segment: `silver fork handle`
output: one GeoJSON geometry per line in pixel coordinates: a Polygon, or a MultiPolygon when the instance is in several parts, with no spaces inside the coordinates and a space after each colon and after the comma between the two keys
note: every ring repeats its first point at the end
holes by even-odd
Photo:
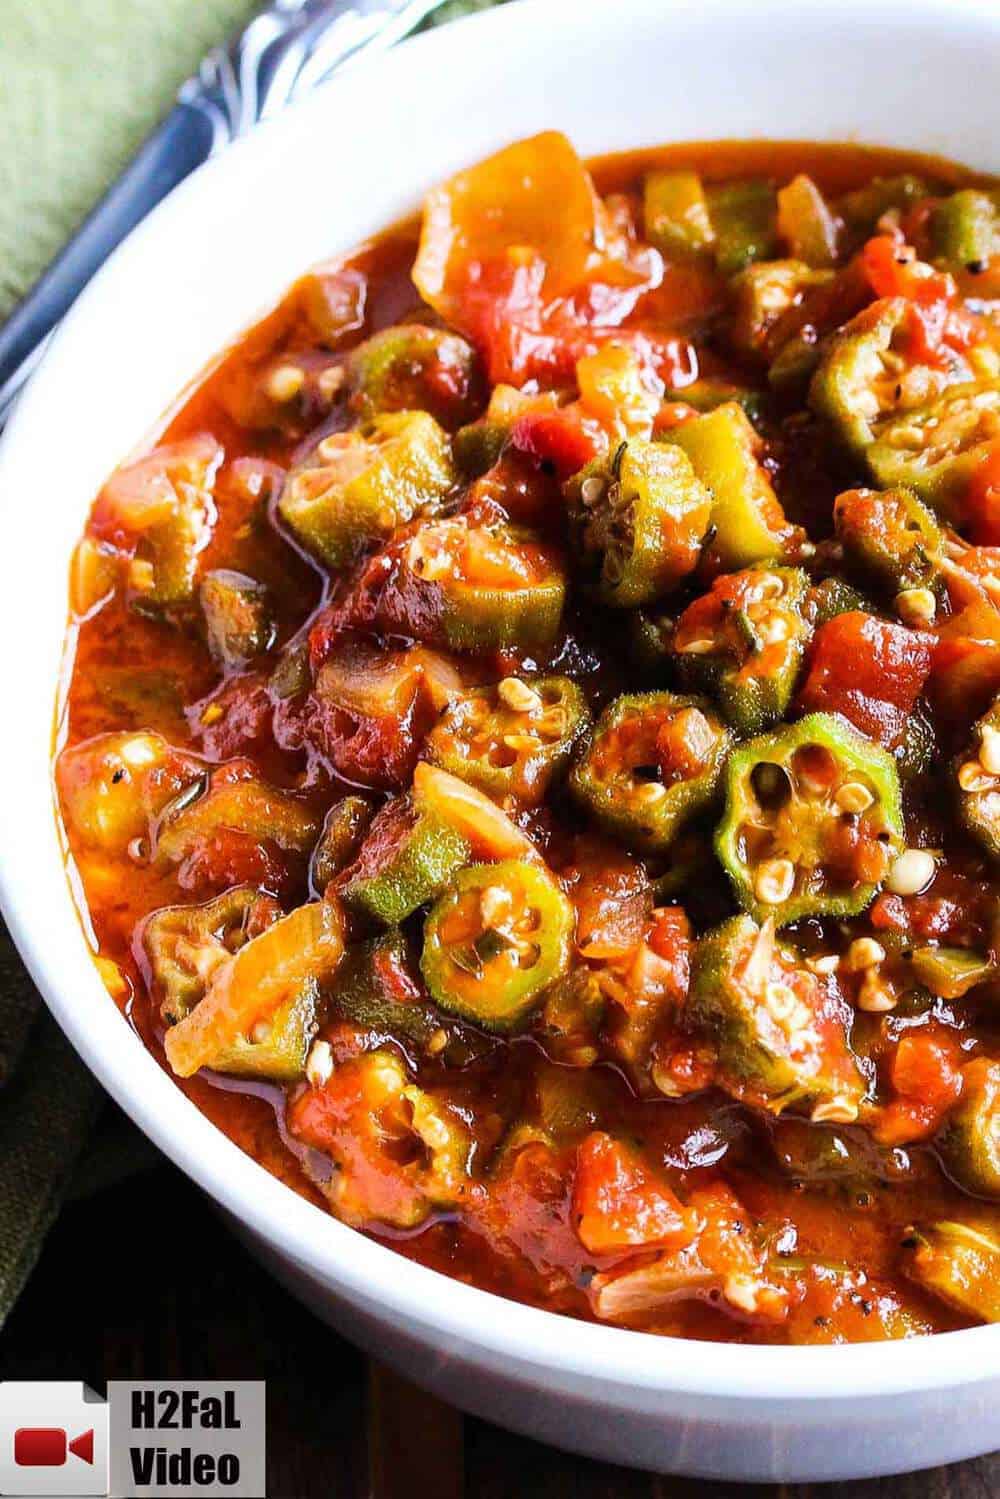
{"type": "Polygon", "coordinates": [[[181,88],[175,106],[0,330],[0,429],[44,353],[53,332],[81,290],[120,241],[189,171],[253,128],[259,120],[277,114],[359,55],[389,48],[418,26],[443,0],[274,0],[227,45],[213,49],[181,88]]]}

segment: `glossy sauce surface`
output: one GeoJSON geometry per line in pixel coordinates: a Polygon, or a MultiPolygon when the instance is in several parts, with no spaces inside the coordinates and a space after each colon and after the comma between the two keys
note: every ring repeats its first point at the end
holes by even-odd
{"type": "MultiPolygon", "coordinates": [[[[816,1122],[764,1108],[707,1078],[708,1086],[670,1098],[630,1076],[625,1050],[612,1046],[586,1068],[534,1033],[495,1036],[475,1028],[475,1046],[459,1068],[400,1043],[411,1076],[447,1104],[469,1130],[472,1187],[467,1204],[406,1227],[368,1220],[363,1229],[444,1273],[556,1311],[697,1338],[795,1343],[863,1340],[945,1330],[978,1320],[902,1272],[900,1246],[915,1224],[962,1218],[970,1207],[995,1224],[1000,1212],[957,1187],[943,1171],[935,1141],[944,1113],[897,1128],[816,1122]],[[765,1246],[763,1279],[782,1302],[780,1315],[717,1285],[603,1312],[593,1284],[612,1285],[624,1264],[639,1271],[653,1262],[664,1239],[601,1252],[579,1238],[581,1140],[596,1133],[620,1141],[663,1174],[681,1203],[703,1200],[711,1221],[711,1195],[721,1183],[746,1218],[726,1231],[765,1246]],[[514,1165],[495,1165],[548,1087],[557,1090],[571,1073],[580,1121],[555,1140],[520,1139],[514,1165]]],[[[275,311],[227,352],[171,420],[160,442],[174,444],[208,432],[225,453],[213,491],[217,517],[197,570],[232,569],[267,586],[273,613],[268,651],[244,667],[222,672],[189,614],[137,608],[134,592],[119,585],[71,619],[72,674],[59,733],[60,750],[113,731],[151,731],[211,766],[239,761],[248,773],[285,792],[320,822],[334,801],[359,787],[295,729],[270,676],[289,644],[319,626],[341,586],[274,522],[282,475],[352,419],[339,402],[310,401],[309,389],[350,350],[379,329],[418,318],[435,322],[410,280],[420,229],[416,221],[398,227],[294,288],[275,311]],[[261,384],[287,364],[306,370],[306,391],[293,419],[260,420],[261,384]],[[319,335],[312,301],[325,287],[327,331],[319,335]]],[[[308,856],[232,830],[192,858],[166,868],[137,847],[125,862],[95,852],[67,821],[93,935],[118,1005],[163,1065],[164,1022],[141,935],[145,918],[167,905],[202,902],[232,885],[249,882],[289,910],[323,891],[310,883],[308,856]]],[[[808,918],[787,932],[812,954],[897,925],[908,937],[977,949],[990,942],[996,883],[986,856],[955,824],[943,783],[954,747],[946,711],[937,721],[939,755],[905,792],[907,845],[943,851],[932,890],[906,901],[887,893],[846,925],[808,918]]],[[[781,183],[806,172],[830,200],[879,178],[913,171],[947,190],[974,180],[952,165],[850,146],[720,142],[631,153],[591,163],[595,185],[618,219],[642,223],[642,181],[650,169],[691,168],[707,183],[763,175],[781,183]]],[[[178,1081],[200,1108],[250,1155],[320,1207],[329,1206],[313,1143],[296,1089],[209,1072],[178,1081]]],[[[668,266],[660,284],[643,295],[621,326],[662,328],[674,339],[676,404],[692,371],[679,344],[692,340],[700,377],[766,391],[766,372],[718,334],[729,308],[727,283],[708,262],[695,260],[668,266]]],[[[854,481],[831,459],[825,437],[798,399],[774,406],[761,420],[765,466],[788,520],[816,546],[831,543],[833,499],[854,481]]],[[[640,687],[617,614],[573,594],[550,653],[497,652],[483,681],[543,666],[580,682],[595,716],[613,697],[640,687]]],[[[1000,1056],[990,987],[970,1002],[940,1000],[911,1014],[856,1013],[854,1042],[878,1063],[880,1114],[906,1096],[888,1082],[901,1037],[941,1033],[953,1073],[974,1056],[1000,1056]]],[[[548,862],[573,892],[590,880],[620,915],[632,892],[635,860],[594,829],[579,808],[564,799],[513,819],[544,847],[548,862]]],[[[546,456],[509,452],[501,462],[513,519],[533,525],[548,545],[563,546],[562,476],[546,456]]],[[[699,936],[736,910],[722,870],[697,865],[665,903],[681,904],[699,936]]],[[[382,1041],[331,1011],[321,1029],[340,1068],[382,1041]]],[[[486,388],[468,398],[467,421],[485,408],[486,388]]],[[[367,784],[364,793],[378,805],[394,788],[367,784]]]]}

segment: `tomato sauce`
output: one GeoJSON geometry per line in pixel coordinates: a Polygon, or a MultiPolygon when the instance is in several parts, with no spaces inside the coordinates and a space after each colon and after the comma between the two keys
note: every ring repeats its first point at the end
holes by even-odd
{"type": "MultiPolygon", "coordinates": [[[[553,1311],[697,1339],[800,1343],[859,1341],[949,1330],[979,1317],[901,1270],[901,1247],[916,1226],[975,1215],[979,1227],[1000,1222],[987,1193],[963,1191],[943,1167],[938,1138],[962,1094],[962,1067],[972,1058],[1000,1054],[990,980],[972,997],[855,1013],[854,1038],[878,1103],[858,1120],[821,1124],[720,1088],[703,1039],[654,1016],[634,974],[664,965],[656,1003],[682,1010],[697,938],[736,910],[724,875],[675,842],[676,883],[656,887],[660,926],[648,935],[649,887],[641,866],[562,799],[512,817],[540,846],[576,905],[578,940],[622,998],[596,1049],[577,1009],[553,1046],[546,1035],[479,1032],[460,1066],[382,1034],[411,1084],[442,1100],[467,1133],[464,1196],[408,1224],[398,1192],[384,1221],[356,1206],[391,1197],[390,1167],[363,1146],[366,1085],[352,1080],[377,1031],[329,1012],[322,1024],[336,1088],[202,1072],[177,1083],[216,1126],[293,1190],[441,1273],[553,1311]],[[351,1193],[330,1198],[330,1140],[351,1164],[351,1193]],[[539,1096],[575,1120],[545,1139],[536,1125],[539,1096]],[[649,1082],[653,1054],[671,1091],[649,1082]]],[[[318,830],[332,803],[359,790],[375,810],[392,788],[357,776],[336,714],[323,727],[338,745],[331,757],[273,684],[276,660],[318,673],[356,633],[412,666],[413,634],[361,609],[337,570],[319,565],[276,510],[286,475],[355,422],[338,397],[344,357],[381,329],[434,318],[410,279],[421,228],[413,219],[308,276],[218,360],[170,416],[158,443],[180,446],[207,432],[223,454],[212,482],[213,519],[196,554],[198,576],[224,568],[262,584],[270,600],[269,643],[249,661],[221,669],[189,607],[137,602],[139,572],[102,574],[109,552],[77,557],[68,650],[71,667],[57,734],[62,756],[109,732],[161,736],[180,757],[176,784],[225,764],[230,780],[265,782],[318,830]],[[300,383],[293,416],[279,398],[287,368],[300,383]]],[[[936,852],[937,875],[926,893],[877,892],[865,915],[803,919],[784,932],[815,957],[863,937],[898,937],[900,951],[930,943],[988,955],[996,942],[996,877],[984,850],[957,825],[940,783],[970,724],[949,698],[949,656],[939,646],[962,607],[939,594],[937,622],[923,629],[849,610],[817,624],[799,680],[797,710],[841,714],[891,755],[922,714],[938,753],[905,791],[906,846],[936,852]]],[[[223,826],[172,865],[151,857],[140,832],[120,854],[83,833],[60,781],[70,850],[101,970],[126,1019],[165,1068],[162,1002],[143,936],[150,913],[249,884],[289,909],[324,892],[311,884],[307,841],[258,830],[223,826]]],[[[473,481],[473,515],[505,514],[557,549],[563,545],[562,483],[601,454],[604,428],[575,388],[572,367],[591,356],[604,311],[580,313],[570,340],[563,323],[491,340],[490,374],[531,390],[560,389],[557,404],[521,415],[502,462],[473,481]]],[[[938,199],[980,180],[951,163],[852,145],[725,141],[628,153],[591,162],[593,180],[634,261],[647,172],[696,171],[704,184],[807,174],[829,201],[903,172],[926,179],[938,199]]],[[[719,331],[731,314],[731,287],[707,256],[672,262],[618,323],[621,343],[659,371],[654,433],[688,422],[690,375],[767,395],[767,368],[719,331]]],[[[826,577],[838,574],[832,500],[851,480],[799,396],[762,418],[761,466],[778,498],[799,562],[826,546],[826,577]]],[[[620,614],[571,596],[553,649],[473,651],[496,676],[545,666],[580,683],[595,715],[617,694],[637,690],[620,614]]],[[[440,710],[434,670],[421,664],[421,686],[368,741],[365,765],[390,764],[395,733],[426,733],[440,710]]],[[[403,1168],[428,1146],[406,1134],[417,1107],[386,1074],[388,1134],[403,1168]]],[[[436,401],[467,406],[466,424],[486,408],[486,387],[464,394],[439,374],[436,401]]],[[[950,645],[953,657],[998,650],[979,626],[950,645]]],[[[465,654],[444,648],[451,667],[471,687],[465,654]]],[[[997,672],[975,706],[983,713],[1000,683],[997,672]]],[[[971,541],[982,547],[985,522],[973,517],[971,541]]],[[[705,768],[700,748],[683,775],[705,768]]],[[[972,315],[990,318],[985,292],[972,315]]]]}

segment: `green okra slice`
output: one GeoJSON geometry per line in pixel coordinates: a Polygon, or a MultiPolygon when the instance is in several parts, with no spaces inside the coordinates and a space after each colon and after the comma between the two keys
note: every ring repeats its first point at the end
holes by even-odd
{"type": "Polygon", "coordinates": [[[171,1024],[185,1018],[203,996],[212,973],[260,929],[281,912],[276,903],[251,886],[237,886],[203,904],[166,906],[149,916],[142,927],[142,942],[155,987],[162,994],[161,1015],[171,1024]]]}
{"type": "Polygon", "coordinates": [[[427,522],[408,541],[401,560],[408,577],[406,587],[423,617],[432,622],[448,647],[459,652],[482,653],[498,649],[546,650],[558,634],[567,588],[562,560],[555,549],[541,544],[532,531],[498,522],[472,524],[463,515],[427,522]]]}
{"type": "Polygon", "coordinates": [[[828,423],[834,436],[849,456],[863,462],[880,429],[904,404],[905,389],[900,377],[913,362],[908,352],[914,314],[913,304],[902,298],[877,300],[844,325],[827,344],[809,387],[809,403],[815,413],[828,423]]]}
{"type": "Polygon", "coordinates": [[[830,268],[837,260],[840,226],[817,184],[806,174],[800,173],[778,192],[778,232],[790,254],[813,268],[830,268]]]}
{"type": "Polygon", "coordinates": [[[992,1323],[1000,1321],[1000,1234],[993,1220],[980,1222],[953,1219],[918,1225],[908,1230],[903,1240],[903,1268],[909,1278],[962,1313],[992,1323]]]}
{"type": "Polygon", "coordinates": [[[1000,1200],[1000,1062],[979,1056],[962,1069],[962,1094],[936,1141],[938,1153],[950,1176],[967,1191],[982,1197],[1000,1200]]]}
{"type": "Polygon", "coordinates": [[[278,503],[279,514],[303,547],[327,566],[338,569],[352,561],[364,547],[389,536],[396,527],[412,519],[419,512],[432,512],[456,482],[449,440],[434,418],[422,410],[377,414],[364,428],[332,434],[322,440],[307,461],[289,473],[278,503]]]}
{"type": "Polygon", "coordinates": [[[868,906],[905,843],[898,773],[892,757],[835,714],[816,713],[738,746],[729,756],[724,775],[726,806],[714,838],[717,856],[729,876],[739,904],[759,922],[772,916],[779,927],[807,916],[842,916],[855,914],[868,906]]]}
{"type": "Polygon", "coordinates": [[[848,1041],[850,1008],[795,951],[777,941],[773,919],[760,926],[748,915],[738,915],[701,939],[695,953],[685,1017],[691,1028],[711,1041],[718,1058],[718,1080],[733,1095],[777,1114],[788,1107],[806,1107],[815,1121],[850,1123],[856,1120],[868,1084],[848,1041]]]}
{"type": "Polygon", "coordinates": [[[579,804],[605,829],[631,847],[644,852],[662,852],[669,848],[679,830],[694,816],[710,807],[717,795],[723,764],[733,738],[707,698],[666,692],[624,695],[606,707],[586,748],[571,772],[570,787],[579,804]]]}
{"type": "Polygon", "coordinates": [[[789,529],[771,482],[758,459],[761,442],[745,412],[736,402],[729,402],[672,430],[666,440],[686,452],[695,473],[712,495],[710,519],[713,551],[724,568],[733,569],[780,557],[789,529]]]}
{"type": "Polygon", "coordinates": [[[688,170],[652,170],[644,178],[644,236],[670,261],[684,261],[697,259],[711,252],[715,244],[715,235],[701,178],[697,172],[688,170]]]}
{"type": "Polygon", "coordinates": [[[711,496],[686,455],[677,447],[635,438],[621,445],[610,461],[596,460],[567,483],[565,491],[584,569],[594,579],[601,601],[613,607],[634,608],[652,601],[670,590],[697,565],[712,508],[711,496]]]}
{"type": "Polygon", "coordinates": [[[454,332],[417,323],[403,323],[379,330],[349,354],[346,369],[351,405],[367,422],[380,413],[425,410],[446,427],[454,426],[473,403],[479,383],[475,351],[466,340],[454,332]]]}
{"type": "Polygon", "coordinates": [[[266,652],[274,641],[275,625],[269,592],[265,585],[246,575],[230,569],[217,569],[207,572],[199,586],[199,600],[204,621],[206,640],[210,652],[217,665],[224,671],[235,671],[243,668],[255,657],[266,652]]]}
{"type": "Polygon", "coordinates": [[[372,803],[362,796],[347,795],[334,804],[327,813],[321,834],[311,856],[310,875],[313,886],[319,893],[350,864],[357,854],[362,841],[372,822],[374,813],[372,803]]]}
{"type": "Polygon", "coordinates": [[[479,688],[451,700],[425,741],[424,756],[451,773],[479,787],[499,801],[509,796],[527,805],[541,804],[555,778],[565,767],[590,718],[581,688],[566,677],[530,678],[509,677],[492,686],[479,688]]]}
{"type": "Polygon", "coordinates": [[[723,275],[733,275],[752,261],[773,258],[778,248],[777,225],[777,198],[773,183],[763,179],[739,179],[711,185],[706,194],[710,219],[714,233],[716,264],[723,275]]]}
{"type": "Polygon", "coordinates": [[[733,342],[745,354],[767,358],[772,352],[769,336],[782,317],[801,300],[803,293],[812,288],[827,284],[832,278],[832,272],[813,269],[801,259],[762,261],[749,266],[732,280],[733,308],[731,329],[733,342]]]}
{"type": "Polygon", "coordinates": [[[910,491],[903,489],[854,489],[838,495],[834,505],[835,531],[849,565],[881,592],[891,598],[906,590],[935,587],[940,577],[943,541],[940,529],[931,511],[910,491]]]}
{"type": "Polygon", "coordinates": [[[984,445],[1000,438],[1000,379],[954,383],[927,403],[883,424],[868,451],[868,463],[876,482],[884,488],[907,487],[938,514],[950,520],[962,521],[961,503],[984,452],[984,445]]]}
{"type": "Polygon", "coordinates": [[[879,219],[888,212],[907,209],[932,191],[931,185],[923,178],[913,173],[903,173],[889,177],[876,177],[862,187],[847,192],[835,201],[834,207],[856,238],[862,238],[874,231],[879,219]]]}
{"type": "Polygon", "coordinates": [[[388,926],[396,924],[438,894],[459,868],[468,861],[472,850],[466,838],[432,809],[419,804],[409,795],[391,799],[374,819],[355,860],[338,878],[338,893],[348,909],[388,926]]]}
{"type": "Polygon", "coordinates": [[[995,191],[967,188],[954,192],[937,204],[931,215],[931,237],[934,255],[954,266],[974,270],[983,269],[1000,250],[1000,195],[995,191]]]}
{"type": "Polygon", "coordinates": [[[421,970],[434,1001],[446,1011],[491,1030],[508,1031],[520,1026],[539,1006],[547,989],[568,971],[576,920],[574,908],[551,874],[538,864],[511,859],[499,863],[468,866],[457,874],[425,919],[421,970]]]}
{"type": "MultiPolygon", "coordinates": [[[[166,907],[152,914],[143,925],[142,940],[155,987],[163,996],[160,1013],[171,1025],[186,1018],[204,997],[212,977],[237,951],[282,915],[277,903],[251,886],[239,886],[202,905],[166,907]]],[[[237,1036],[206,1063],[215,1071],[234,1075],[266,1078],[281,1082],[293,1081],[302,1075],[309,1046],[317,1028],[320,999],[319,985],[308,979],[265,1021],[260,1022],[249,1036],[237,1036]]]]}
{"type": "Polygon", "coordinates": [[[727,721],[742,735],[756,733],[781,719],[791,698],[812,626],[806,614],[808,579],[800,569],[755,567],[717,578],[711,589],[688,607],[677,621],[672,644],[677,670],[687,685],[710,693],[716,698],[727,721]]]}
{"type": "Polygon", "coordinates": [[[375,1035],[417,1049],[423,1056],[438,1057],[446,1065],[462,1066],[484,1049],[480,1039],[437,1009],[426,997],[407,939],[398,927],[391,927],[374,938],[347,948],[330,1000],[330,1015],[341,1017],[375,1035]]]}
{"type": "Polygon", "coordinates": [[[968,747],[957,758],[953,767],[955,781],[959,821],[993,859],[1000,860],[1000,696],[974,726],[968,747]]]}

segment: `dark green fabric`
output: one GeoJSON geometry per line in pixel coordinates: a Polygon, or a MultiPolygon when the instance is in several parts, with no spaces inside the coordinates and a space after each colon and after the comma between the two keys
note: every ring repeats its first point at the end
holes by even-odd
{"type": "MultiPolygon", "coordinates": [[[[245,23],[260,4],[254,0],[2,0],[0,108],[0,321],[30,286],[172,102],[177,88],[208,49],[245,23]]],[[[42,1005],[0,922],[0,1326],[33,1266],[62,1198],[101,1189],[163,1158],[108,1104],[97,1132],[92,1129],[104,1096],[42,1005]]],[[[430,20],[437,25],[497,0],[450,0],[430,20]]]]}

